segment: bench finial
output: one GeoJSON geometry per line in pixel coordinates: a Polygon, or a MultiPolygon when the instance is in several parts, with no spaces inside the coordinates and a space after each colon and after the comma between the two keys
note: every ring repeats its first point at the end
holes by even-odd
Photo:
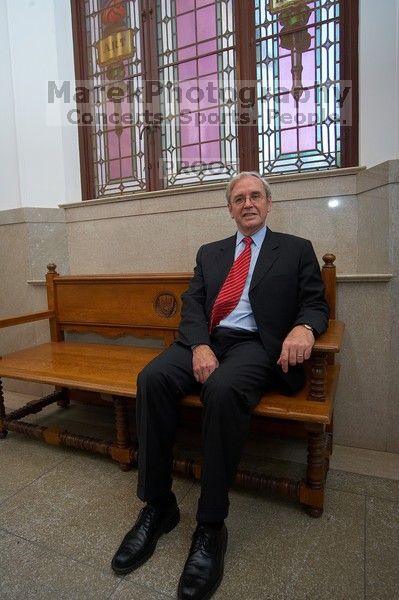
{"type": "Polygon", "coordinates": [[[324,255],[323,256],[322,258],[324,262],[324,268],[335,268],[334,261],[335,263],[336,257],[335,255],[331,253],[328,253],[324,255]]]}
{"type": "Polygon", "coordinates": [[[55,274],[56,272],[56,264],[52,263],[50,263],[47,265],[48,273],[55,274]]]}

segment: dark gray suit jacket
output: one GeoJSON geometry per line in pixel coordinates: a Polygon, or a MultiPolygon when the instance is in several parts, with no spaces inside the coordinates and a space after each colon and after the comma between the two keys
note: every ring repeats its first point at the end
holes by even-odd
{"type": "MultiPolygon", "coordinates": [[[[321,278],[319,265],[311,243],[307,240],[291,235],[272,232],[269,228],[261,248],[250,285],[249,298],[261,340],[284,390],[289,393],[298,390],[303,383],[303,370],[301,366],[289,368],[289,372],[285,375],[280,367],[276,365],[284,338],[295,325],[305,323],[311,325],[317,337],[326,330],[328,323],[328,307],[324,298],[324,286],[321,278]]],[[[188,346],[199,344],[211,344],[208,329],[208,323],[214,301],[234,261],[236,235],[223,240],[204,245],[199,249],[194,274],[188,289],[182,296],[182,316],[177,341],[188,346]]]]}

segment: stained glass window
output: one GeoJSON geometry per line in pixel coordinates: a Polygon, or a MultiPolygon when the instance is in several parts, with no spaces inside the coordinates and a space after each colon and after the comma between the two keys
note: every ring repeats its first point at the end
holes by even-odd
{"type": "Polygon", "coordinates": [[[237,170],[237,137],[233,114],[235,86],[235,63],[232,0],[157,0],[157,20],[159,71],[159,79],[161,86],[161,111],[164,118],[162,124],[162,166],[166,186],[228,178],[237,170]]]}
{"type": "Polygon", "coordinates": [[[89,125],[80,127],[82,176],[85,198],[124,194],[227,179],[240,170],[258,170],[265,175],[335,168],[357,164],[357,116],[351,128],[342,128],[344,79],[351,79],[352,100],[356,98],[357,22],[358,0],[220,0],[72,0],[77,74],[90,82],[89,125]]]}
{"type": "Polygon", "coordinates": [[[261,0],[255,0],[255,6],[258,95],[258,117],[259,161],[260,169],[264,174],[323,169],[341,166],[340,147],[341,143],[340,118],[340,39],[339,28],[340,0],[318,0],[310,2],[294,3],[291,8],[273,13],[268,10],[269,5],[261,0]]]}
{"type": "Polygon", "coordinates": [[[132,0],[123,2],[104,0],[86,0],[85,5],[88,67],[87,80],[83,83],[90,88],[93,117],[91,131],[96,196],[114,195],[146,189],[144,158],[144,143],[139,128],[143,89],[142,36],[140,25],[140,0],[132,0]]]}

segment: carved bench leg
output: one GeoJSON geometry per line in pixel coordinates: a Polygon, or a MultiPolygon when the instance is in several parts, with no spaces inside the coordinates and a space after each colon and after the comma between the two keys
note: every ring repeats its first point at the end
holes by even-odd
{"type": "Polygon", "coordinates": [[[112,457],[119,462],[120,467],[123,471],[127,471],[132,468],[133,456],[130,456],[130,451],[132,451],[132,444],[129,427],[127,404],[127,400],[124,398],[115,398],[114,396],[113,400],[115,411],[116,439],[116,447],[112,453],[112,457]]]}
{"type": "Polygon", "coordinates": [[[4,401],[3,390],[1,378],[0,379],[0,439],[4,439],[7,435],[6,422],[5,418],[6,420],[4,401]]]}
{"type": "Polygon", "coordinates": [[[300,491],[300,501],[305,507],[308,513],[313,517],[319,517],[323,514],[324,490],[326,470],[326,437],[323,425],[313,424],[307,424],[306,427],[308,434],[308,456],[306,480],[301,482],[300,491]]]}

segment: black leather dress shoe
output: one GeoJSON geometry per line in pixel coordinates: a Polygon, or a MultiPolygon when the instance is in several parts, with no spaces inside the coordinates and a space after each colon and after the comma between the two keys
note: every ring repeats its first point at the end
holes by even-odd
{"type": "Polygon", "coordinates": [[[189,555],[179,582],[178,591],[178,600],[208,600],[214,593],[222,581],[224,565],[224,556],[226,551],[227,541],[227,530],[225,524],[219,531],[212,528],[199,524],[194,533],[189,555]]]}
{"type": "Polygon", "coordinates": [[[154,552],[158,540],[161,535],[169,532],[176,527],[180,519],[180,513],[175,498],[170,506],[163,512],[151,505],[147,505],[142,509],[134,526],[125,536],[112,561],[111,565],[113,570],[118,574],[127,574],[140,566],[148,560],[154,552]]]}

